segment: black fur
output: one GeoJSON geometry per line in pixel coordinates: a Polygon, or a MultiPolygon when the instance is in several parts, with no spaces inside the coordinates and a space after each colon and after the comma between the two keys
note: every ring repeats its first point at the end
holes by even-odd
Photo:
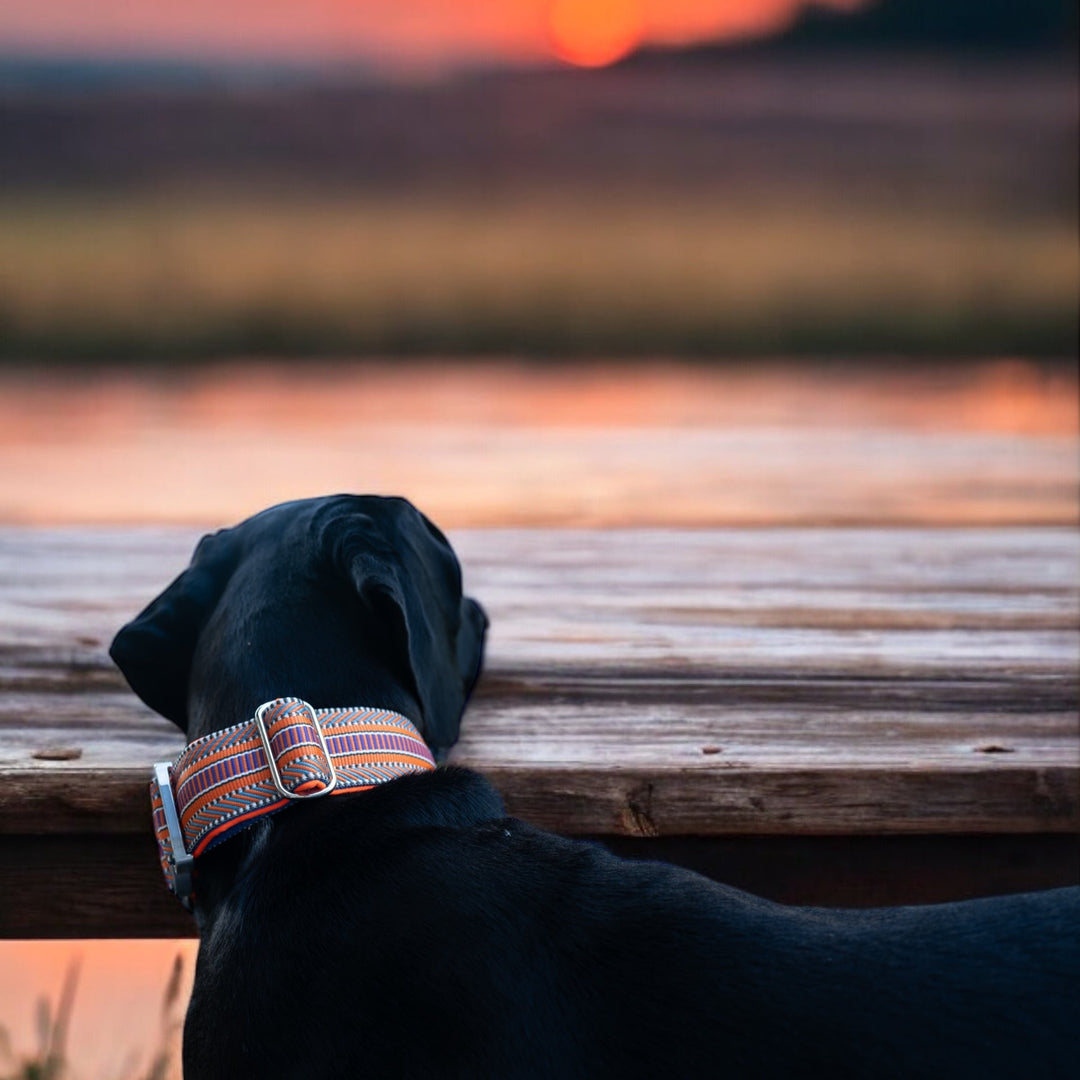
{"type": "MultiPolygon", "coordinates": [[[[447,768],[394,781],[371,792],[301,805],[260,823],[200,859],[197,888],[204,929],[184,1039],[186,1080],[367,1077],[554,1078],[713,1077],[1053,1077],[1070,1075],[1080,1055],[1080,888],[927,907],[863,911],[804,909],[776,905],[665,864],[619,860],[599,846],[562,839],[505,817],[499,796],[481,776],[447,768]]],[[[279,695],[297,695],[316,705],[370,704],[409,714],[435,748],[451,745],[479,667],[486,619],[462,592],[458,564],[442,534],[405,501],[339,496],[282,505],[202,541],[190,568],[115,638],[111,653],[139,696],[195,737],[248,718],[259,703],[279,695]]]]}

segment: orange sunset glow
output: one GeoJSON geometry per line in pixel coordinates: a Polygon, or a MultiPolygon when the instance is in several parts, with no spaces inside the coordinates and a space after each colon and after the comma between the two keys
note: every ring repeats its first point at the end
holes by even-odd
{"type": "MultiPolygon", "coordinates": [[[[37,0],[32,4],[0,4],[0,50],[10,52],[115,55],[176,55],[347,59],[355,57],[398,68],[473,62],[531,62],[554,56],[573,64],[596,67],[614,61],[641,44],[679,44],[715,38],[763,35],[787,25],[808,0],[394,0],[234,0],[225,6],[214,0],[187,0],[185,4],[133,3],[128,0],[37,0]]],[[[821,0],[835,7],[852,8],[864,0],[821,0]]]]}
{"type": "Polygon", "coordinates": [[[644,30],[642,5],[636,0],[555,0],[550,9],[549,20],[553,49],[558,57],[576,65],[590,67],[608,64],[627,54],[640,43],[644,30]]]}

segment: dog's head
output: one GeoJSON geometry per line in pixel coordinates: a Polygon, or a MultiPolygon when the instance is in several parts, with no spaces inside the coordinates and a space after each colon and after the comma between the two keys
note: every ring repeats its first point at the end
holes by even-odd
{"type": "Polygon", "coordinates": [[[410,714],[433,749],[447,748],[456,741],[462,710],[479,673],[487,621],[478,604],[462,594],[460,566],[444,535],[406,500],[394,498],[342,495],[285,503],[202,539],[188,569],[115,637],[109,653],[139,697],[193,738],[247,719],[261,702],[281,696],[299,696],[315,706],[375,705],[410,714]]]}

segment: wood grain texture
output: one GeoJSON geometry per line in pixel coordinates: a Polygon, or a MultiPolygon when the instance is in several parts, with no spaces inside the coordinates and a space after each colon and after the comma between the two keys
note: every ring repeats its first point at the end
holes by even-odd
{"type": "MultiPolygon", "coordinates": [[[[902,903],[1075,882],[1080,752],[1077,707],[1080,612],[1077,535],[1067,528],[990,530],[782,529],[707,531],[466,531],[453,536],[470,590],[492,616],[487,667],[450,760],[483,770],[503,792],[511,812],[543,827],[611,840],[623,854],[668,858],[767,896],[802,903],[902,903]]],[[[185,566],[198,534],[184,528],[9,530],[0,528],[0,937],[183,935],[193,927],[158,879],[146,797],[148,766],[179,751],[181,735],[131,695],[105,653],[112,634],[185,566]]]]}
{"type": "MultiPolygon", "coordinates": [[[[497,782],[514,813],[561,832],[643,836],[1063,832],[1080,823],[1077,671],[1080,640],[1076,534],[1070,529],[833,529],[544,531],[479,529],[454,535],[469,588],[493,619],[486,672],[450,760],[479,768],[497,782]]],[[[128,693],[104,651],[113,632],[185,566],[197,535],[186,529],[3,530],[0,541],[0,833],[145,833],[145,780],[150,762],[176,754],[181,737],[128,693]]]]}

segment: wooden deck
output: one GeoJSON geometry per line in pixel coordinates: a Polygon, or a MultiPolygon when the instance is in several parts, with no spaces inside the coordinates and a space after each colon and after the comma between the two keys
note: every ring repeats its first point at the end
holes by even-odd
{"type": "MultiPolygon", "coordinates": [[[[465,567],[466,585],[492,616],[487,666],[451,760],[483,770],[503,792],[511,812],[548,829],[608,839],[619,851],[673,858],[736,884],[787,900],[840,903],[903,902],[1075,882],[1080,798],[1078,537],[1069,527],[1026,526],[984,529],[872,528],[617,529],[596,531],[529,529],[463,530],[451,536],[465,567]]],[[[148,936],[190,934],[189,922],[158,882],[145,795],[149,763],[176,754],[182,738],[130,694],[105,654],[111,634],[185,565],[198,532],[172,528],[0,529],[0,936],[148,936]]]]}

